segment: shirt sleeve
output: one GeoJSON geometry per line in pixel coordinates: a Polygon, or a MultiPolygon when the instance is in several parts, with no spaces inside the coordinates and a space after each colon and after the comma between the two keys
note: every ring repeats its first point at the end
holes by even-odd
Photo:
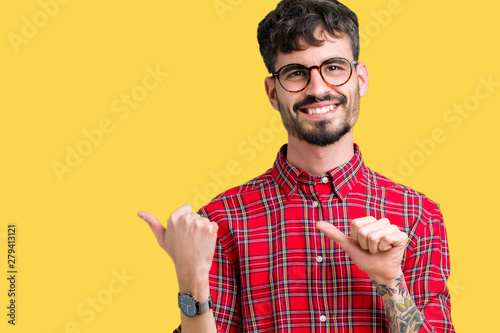
{"type": "Polygon", "coordinates": [[[442,215],[438,205],[435,204],[428,218],[419,222],[410,236],[410,241],[405,264],[403,268],[409,291],[424,318],[424,323],[418,332],[455,332],[452,322],[450,307],[450,295],[446,285],[450,272],[450,258],[446,231],[442,215]]]}
{"type": "Polygon", "coordinates": [[[241,322],[241,300],[239,292],[239,279],[233,266],[225,252],[224,247],[218,242],[209,278],[210,280],[210,286],[214,302],[214,316],[219,332],[230,333],[237,333],[241,322]]]}

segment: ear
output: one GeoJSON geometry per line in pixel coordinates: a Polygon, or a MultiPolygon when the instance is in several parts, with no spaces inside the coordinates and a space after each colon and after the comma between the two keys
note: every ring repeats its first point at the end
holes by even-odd
{"type": "Polygon", "coordinates": [[[368,88],[369,75],[367,67],[365,63],[361,62],[356,66],[356,70],[357,72],[359,89],[360,97],[364,97],[366,95],[368,88]]]}
{"type": "Polygon", "coordinates": [[[274,77],[266,77],[265,82],[265,90],[271,104],[275,110],[279,110],[278,105],[276,93],[276,86],[274,77]]]}

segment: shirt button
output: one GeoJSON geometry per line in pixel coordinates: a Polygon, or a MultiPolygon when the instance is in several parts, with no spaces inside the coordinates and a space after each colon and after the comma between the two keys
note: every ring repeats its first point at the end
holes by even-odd
{"type": "Polygon", "coordinates": [[[324,176],[326,177],[323,177],[321,181],[322,181],[323,184],[326,184],[328,181],[328,177],[324,176]]]}
{"type": "Polygon", "coordinates": [[[320,204],[316,201],[312,201],[314,202],[312,204],[313,208],[317,208],[319,205],[320,204]]]}
{"type": "Polygon", "coordinates": [[[323,262],[323,257],[321,256],[317,256],[316,259],[317,262],[319,263],[323,262]]]}
{"type": "Polygon", "coordinates": [[[320,316],[320,321],[322,322],[326,322],[327,321],[327,317],[325,315],[321,315],[323,316],[320,316]]]}

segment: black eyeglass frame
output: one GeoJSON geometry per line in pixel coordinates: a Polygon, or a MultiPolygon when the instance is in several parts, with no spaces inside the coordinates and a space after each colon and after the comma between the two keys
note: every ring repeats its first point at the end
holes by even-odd
{"type": "Polygon", "coordinates": [[[350,79],[352,77],[353,67],[357,65],[358,63],[356,60],[350,61],[348,59],[341,57],[333,57],[335,58],[330,58],[326,60],[318,66],[316,65],[308,67],[302,64],[294,63],[288,64],[282,67],[276,72],[272,73],[272,77],[277,79],[283,89],[288,92],[293,93],[297,93],[303,91],[307,87],[310,82],[311,78],[311,73],[312,69],[317,69],[324,82],[330,87],[338,87],[346,84],[350,79]],[[282,84],[279,76],[281,71],[286,68],[291,66],[300,66],[308,70],[309,77],[307,82],[302,89],[296,91],[292,91],[285,88],[282,84]],[[326,63],[336,59],[345,60],[350,66],[350,73],[346,81],[341,84],[335,85],[329,84],[325,79],[321,70],[321,67],[326,63]]]}

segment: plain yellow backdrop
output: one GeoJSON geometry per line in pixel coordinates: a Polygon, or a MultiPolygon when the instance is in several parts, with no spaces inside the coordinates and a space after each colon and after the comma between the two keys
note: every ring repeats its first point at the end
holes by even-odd
{"type": "MultiPolygon", "coordinates": [[[[264,90],[265,69],[256,44],[256,24],[277,4],[276,0],[113,1],[43,0],[25,0],[0,4],[0,150],[1,154],[0,193],[0,281],[1,332],[170,332],[180,321],[176,301],[177,285],[173,267],[167,255],[159,248],[147,225],[136,217],[137,210],[153,211],[164,223],[172,210],[189,201],[197,208],[220,191],[242,183],[268,169],[286,137],[277,114],[268,103],[264,90]],[[10,223],[17,226],[16,326],[8,325],[7,227],[10,223]]],[[[497,311],[497,236],[500,230],[496,210],[500,184],[497,171],[498,134],[500,90],[498,3],[484,0],[473,1],[388,0],[356,1],[345,1],[360,17],[362,43],[361,60],[367,63],[370,74],[370,88],[361,105],[361,117],[355,129],[355,140],[360,146],[368,166],[422,192],[441,204],[450,242],[452,273],[449,283],[454,323],[459,332],[491,331],[497,311]]]]}

